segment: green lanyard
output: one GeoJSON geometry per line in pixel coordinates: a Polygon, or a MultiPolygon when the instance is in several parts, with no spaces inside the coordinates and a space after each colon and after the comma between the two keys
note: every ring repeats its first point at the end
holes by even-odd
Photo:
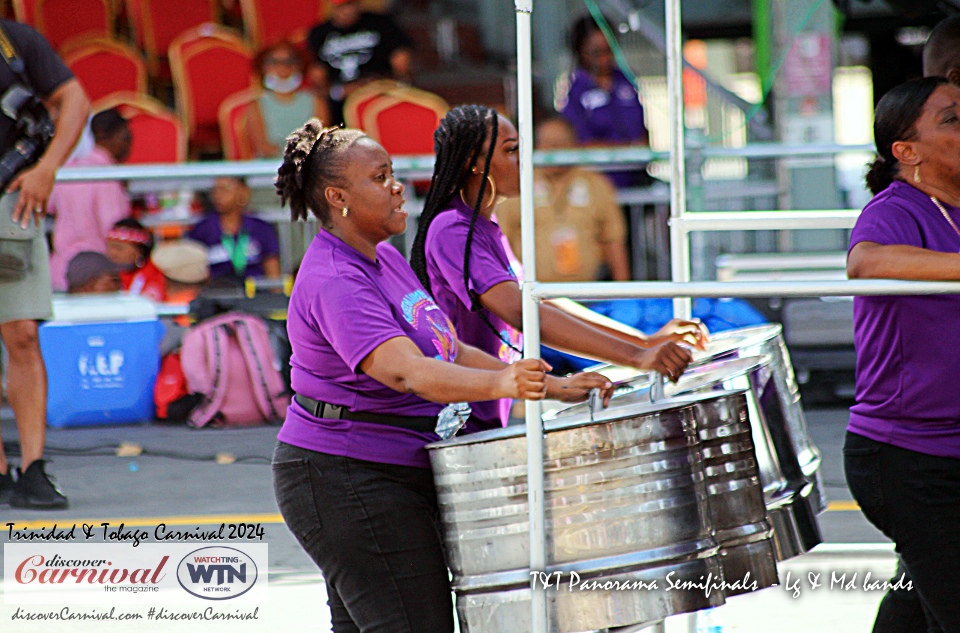
{"type": "Polygon", "coordinates": [[[221,239],[223,245],[229,256],[234,268],[235,274],[242,278],[247,267],[248,259],[247,253],[250,240],[249,234],[242,232],[235,237],[224,234],[221,239]]]}

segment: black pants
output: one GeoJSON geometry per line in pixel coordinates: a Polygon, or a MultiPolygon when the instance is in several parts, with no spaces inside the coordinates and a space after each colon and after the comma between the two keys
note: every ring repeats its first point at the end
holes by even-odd
{"type": "MultiPolygon", "coordinates": [[[[844,448],[845,468],[848,485],[866,517],[894,542],[927,614],[930,631],[960,632],[960,595],[957,571],[960,567],[960,460],[933,456],[874,441],[848,432],[844,448]]],[[[897,629],[887,628],[884,622],[902,621],[911,616],[895,614],[891,611],[916,608],[902,596],[890,591],[885,598],[874,631],[886,633],[897,629]]]]}
{"type": "Polygon", "coordinates": [[[273,465],[275,496],[287,526],[321,570],[326,582],[334,633],[449,633],[453,631],[453,605],[438,518],[436,494],[430,469],[388,465],[313,452],[279,442],[275,451],[273,465]]]}

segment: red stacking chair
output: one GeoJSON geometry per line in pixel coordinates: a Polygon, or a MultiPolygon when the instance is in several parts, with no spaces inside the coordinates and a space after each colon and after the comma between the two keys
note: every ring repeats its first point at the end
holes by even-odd
{"type": "Polygon", "coordinates": [[[311,27],[324,20],[326,13],[326,2],[322,0],[239,0],[245,27],[255,49],[260,50],[282,40],[297,42],[305,40],[306,34],[311,27]]]}
{"type": "Polygon", "coordinates": [[[211,24],[205,24],[182,33],[170,44],[169,55],[177,104],[184,121],[193,151],[221,149],[218,117],[220,105],[231,95],[254,85],[252,70],[253,53],[240,36],[228,29],[211,24]]]}
{"type": "Polygon", "coordinates": [[[131,164],[152,163],[183,162],[186,158],[186,138],[181,121],[173,112],[151,97],[131,92],[124,92],[111,95],[95,103],[92,109],[97,112],[116,107],[129,123],[133,139],[130,155],[126,162],[131,164]]]}
{"type": "Polygon", "coordinates": [[[248,126],[250,107],[260,96],[260,91],[255,88],[250,88],[231,95],[224,100],[219,109],[218,119],[224,157],[227,160],[248,160],[254,158],[254,152],[249,140],[248,126]]]}
{"type": "Polygon", "coordinates": [[[404,87],[396,81],[387,79],[373,81],[353,91],[344,103],[343,110],[344,121],[347,127],[362,129],[363,125],[363,117],[367,109],[381,98],[388,96],[394,91],[400,90],[404,87]]]}
{"type": "Polygon", "coordinates": [[[35,6],[38,0],[12,0],[14,15],[16,21],[34,26],[36,25],[35,16],[35,6]]]}
{"type": "Polygon", "coordinates": [[[155,76],[165,79],[169,79],[169,67],[166,62],[166,56],[171,43],[183,32],[199,25],[216,21],[218,14],[217,0],[127,0],[127,8],[130,20],[134,27],[138,41],[145,51],[150,72],[155,76]]]}
{"type": "Polygon", "coordinates": [[[68,41],[84,37],[110,37],[113,31],[114,13],[111,0],[34,0],[33,16],[37,30],[44,35],[54,49],[59,49],[68,41]]]}
{"type": "Polygon", "coordinates": [[[141,55],[130,46],[112,40],[94,39],[79,43],[65,51],[63,55],[64,61],[80,82],[91,101],[97,101],[115,92],[131,92],[145,94],[147,90],[147,75],[145,62],[141,55]]]}
{"type": "Polygon", "coordinates": [[[361,128],[372,138],[376,140],[392,155],[413,155],[432,154],[434,150],[433,135],[441,120],[449,110],[449,106],[443,99],[431,93],[407,87],[401,87],[372,102],[364,111],[361,128]]]}

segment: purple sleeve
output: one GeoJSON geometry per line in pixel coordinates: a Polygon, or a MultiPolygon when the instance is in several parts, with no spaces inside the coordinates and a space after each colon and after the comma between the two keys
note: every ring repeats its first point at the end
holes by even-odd
{"type": "Polygon", "coordinates": [[[212,242],[212,240],[209,229],[209,225],[210,217],[208,216],[193,226],[187,233],[187,238],[211,246],[216,244],[212,242]]]}
{"type": "Polygon", "coordinates": [[[850,249],[858,243],[866,241],[884,245],[906,245],[922,247],[923,243],[919,226],[915,218],[906,208],[888,199],[877,204],[871,204],[864,208],[851,234],[850,249]]]}
{"type": "MultiPolygon", "coordinates": [[[[470,299],[463,282],[463,272],[467,227],[460,225],[453,225],[444,231],[443,239],[433,239],[431,252],[433,260],[443,278],[447,280],[450,287],[465,306],[472,307],[470,299]]],[[[481,295],[494,286],[505,281],[516,281],[508,266],[504,264],[506,256],[500,243],[490,244],[479,231],[475,231],[471,250],[470,271],[470,287],[477,295],[481,295]],[[501,250],[502,259],[493,251],[494,247],[501,250]]]]}
{"type": "Polygon", "coordinates": [[[263,258],[272,257],[278,257],[280,253],[278,236],[274,226],[266,222],[258,223],[259,228],[257,238],[261,246],[261,253],[263,258]]]}
{"type": "Polygon", "coordinates": [[[382,293],[367,278],[357,275],[347,275],[337,277],[321,287],[313,299],[310,310],[321,332],[334,350],[355,373],[361,361],[380,345],[390,339],[408,336],[401,328],[382,293]]]}
{"type": "Polygon", "coordinates": [[[591,139],[590,131],[588,127],[586,114],[580,99],[583,89],[582,83],[578,79],[575,74],[572,83],[568,92],[566,102],[563,107],[561,112],[563,116],[574,128],[578,142],[583,143],[591,139]]]}

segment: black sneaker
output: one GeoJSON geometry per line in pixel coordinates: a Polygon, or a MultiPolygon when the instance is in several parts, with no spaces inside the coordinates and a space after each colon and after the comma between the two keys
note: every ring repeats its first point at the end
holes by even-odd
{"type": "Polygon", "coordinates": [[[8,469],[8,474],[0,474],[0,505],[4,505],[9,504],[15,485],[14,479],[12,475],[12,471],[8,469]]]}
{"type": "Polygon", "coordinates": [[[44,470],[45,460],[36,460],[24,471],[18,470],[18,475],[10,501],[10,506],[18,508],[41,509],[64,509],[68,507],[68,500],[56,487],[44,470]]]}

